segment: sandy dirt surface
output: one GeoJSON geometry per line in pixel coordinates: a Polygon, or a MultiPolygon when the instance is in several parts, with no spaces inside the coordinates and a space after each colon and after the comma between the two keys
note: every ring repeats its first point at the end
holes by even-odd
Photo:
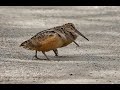
{"type": "MultiPolygon", "coordinates": [[[[56,7],[33,7],[27,6],[23,7],[1,6],[0,9],[0,83],[3,84],[30,84],[28,83],[37,84],[77,84],[101,84],[109,83],[111,84],[120,83],[120,7],[111,7],[84,6],[56,7]],[[81,47],[78,47],[73,43],[65,47],[59,49],[59,57],[55,57],[52,51],[46,53],[50,59],[50,61],[46,60],[31,60],[35,53],[34,51],[30,51],[20,47],[19,46],[22,42],[30,38],[40,31],[56,26],[64,24],[69,22],[74,23],[77,29],[87,37],[90,41],[86,40],[80,36],[78,37],[76,41],[81,47]]],[[[40,51],[37,56],[44,59],[45,57],[40,51]]]]}

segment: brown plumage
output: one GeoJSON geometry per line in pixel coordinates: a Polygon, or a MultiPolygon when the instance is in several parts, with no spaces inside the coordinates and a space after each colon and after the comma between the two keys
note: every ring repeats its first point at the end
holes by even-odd
{"type": "Polygon", "coordinates": [[[81,35],[83,37],[88,40],[88,39],[75,28],[74,24],[70,23],[66,23],[68,24],[65,24],[61,26],[59,26],[45,30],[38,33],[30,39],[22,43],[20,46],[29,50],[35,50],[36,52],[35,56],[37,59],[37,51],[42,51],[42,53],[47,57],[45,58],[49,59],[45,53],[46,52],[51,51],[49,50],[53,50],[56,56],[58,56],[58,52],[57,48],[60,48],[68,45],[73,42],[78,46],[79,46],[75,41],[78,35],[77,34],[81,35]]]}

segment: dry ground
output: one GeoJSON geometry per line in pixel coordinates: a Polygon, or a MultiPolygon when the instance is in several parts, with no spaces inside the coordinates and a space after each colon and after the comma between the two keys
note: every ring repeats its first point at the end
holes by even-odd
{"type": "MultiPolygon", "coordinates": [[[[92,6],[84,7],[80,6],[72,7],[74,6],[66,7],[29,7],[31,6],[19,7],[6,6],[2,7],[1,5],[0,10],[0,84],[13,83],[15,84],[20,83],[26,84],[24,83],[45,83],[49,84],[53,83],[57,84],[62,83],[66,84],[67,83],[73,84],[77,83],[81,84],[85,83],[89,84],[94,83],[92,84],[101,83],[120,83],[120,7],[102,7],[92,6]],[[51,60],[52,61],[42,60],[31,60],[35,52],[33,51],[26,50],[18,46],[22,43],[22,42],[30,38],[37,33],[43,30],[56,26],[64,24],[69,22],[74,23],[77,29],[87,37],[91,41],[87,41],[83,38],[79,36],[76,41],[81,46],[78,47],[73,43],[67,46],[68,47],[58,48],[60,57],[54,57],[54,53],[50,51],[46,53],[51,60]]],[[[45,59],[44,55],[39,51],[39,57],[45,59]]]]}

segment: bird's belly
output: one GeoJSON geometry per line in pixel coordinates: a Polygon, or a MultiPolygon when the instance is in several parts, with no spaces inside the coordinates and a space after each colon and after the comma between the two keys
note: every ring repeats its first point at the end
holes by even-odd
{"type": "Polygon", "coordinates": [[[41,45],[38,49],[38,51],[46,51],[44,52],[48,51],[61,47],[63,45],[63,41],[62,40],[58,35],[54,35],[54,36],[46,38],[45,40],[41,42],[41,45]]]}

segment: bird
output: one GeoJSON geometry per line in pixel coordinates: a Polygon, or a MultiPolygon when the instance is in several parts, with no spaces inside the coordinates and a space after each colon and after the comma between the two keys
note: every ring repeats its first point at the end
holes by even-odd
{"type": "Polygon", "coordinates": [[[34,57],[38,59],[40,59],[37,56],[37,51],[41,51],[43,53],[47,60],[49,60],[49,59],[45,52],[47,52],[53,50],[53,51],[55,54],[55,56],[58,56],[58,50],[56,49],[64,47],[68,45],[73,42],[78,46],[80,46],[74,41],[77,39],[78,35],[82,36],[84,38],[89,41],[89,39],[85,37],[82,33],[78,31],[73,23],[67,23],[60,26],[58,26],[48,29],[44,30],[39,32],[31,38],[27,40],[20,44],[20,47],[22,47],[29,50],[35,50],[35,55],[34,57]]]}

